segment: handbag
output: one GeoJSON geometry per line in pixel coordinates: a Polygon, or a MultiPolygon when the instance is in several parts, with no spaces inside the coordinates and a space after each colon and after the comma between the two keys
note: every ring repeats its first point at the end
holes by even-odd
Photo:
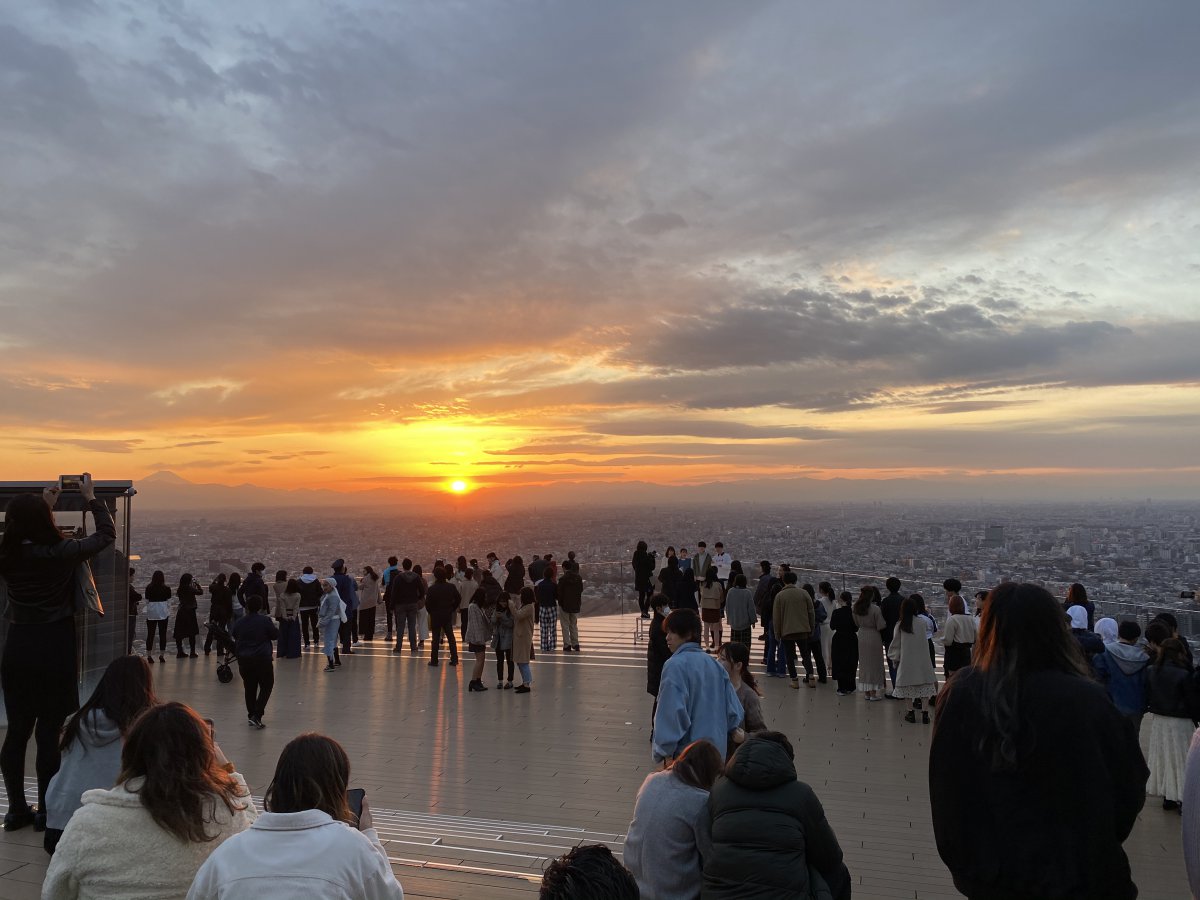
{"type": "Polygon", "coordinates": [[[76,614],[82,614],[90,610],[103,617],[105,613],[102,602],[97,589],[91,567],[87,561],[83,560],[77,564],[75,574],[74,606],[76,614]]]}

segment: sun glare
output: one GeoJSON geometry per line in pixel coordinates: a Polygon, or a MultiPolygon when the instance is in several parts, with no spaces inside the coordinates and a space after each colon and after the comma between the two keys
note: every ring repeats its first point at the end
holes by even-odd
{"type": "Polygon", "coordinates": [[[450,491],[457,493],[462,493],[466,491],[467,487],[466,481],[456,480],[450,484],[450,491]]]}

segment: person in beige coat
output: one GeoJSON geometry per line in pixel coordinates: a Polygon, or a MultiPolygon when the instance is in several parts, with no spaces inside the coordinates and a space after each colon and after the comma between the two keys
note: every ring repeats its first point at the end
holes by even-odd
{"type": "Polygon", "coordinates": [[[80,809],[69,820],[46,872],[41,900],[184,900],[199,867],[225,839],[248,828],[258,816],[246,784],[213,741],[210,725],[183,703],[173,702],[151,707],[132,724],[122,751],[121,770],[114,789],[85,791],[80,809]]]}
{"type": "MultiPolygon", "coordinates": [[[[797,587],[798,577],[795,572],[789,571],[783,574],[784,587],[774,598],[772,616],[774,632],[784,645],[791,688],[799,688],[796,667],[797,642],[808,642],[815,625],[815,610],[811,595],[797,587]]],[[[812,675],[806,674],[806,683],[813,679],[812,675]]]]}
{"type": "Polygon", "coordinates": [[[523,683],[515,689],[515,693],[530,693],[532,680],[530,664],[532,657],[533,632],[537,611],[535,595],[532,587],[526,586],[521,589],[519,603],[513,611],[513,659],[520,672],[523,683]]]}

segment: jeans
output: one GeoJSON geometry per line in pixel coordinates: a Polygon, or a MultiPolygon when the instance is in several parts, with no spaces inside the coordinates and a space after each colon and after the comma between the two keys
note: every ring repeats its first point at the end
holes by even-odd
{"type": "Polygon", "coordinates": [[[407,629],[410,651],[415,653],[417,645],[417,624],[420,608],[418,604],[409,604],[396,607],[394,612],[396,628],[396,649],[400,649],[404,633],[407,629]]]}
{"type": "Polygon", "coordinates": [[[274,677],[272,660],[267,657],[250,657],[237,660],[243,682],[247,712],[249,717],[259,719],[264,715],[266,706],[273,689],[274,677]]]}
{"type": "Polygon", "coordinates": [[[531,671],[530,663],[517,663],[517,667],[520,672],[523,683],[527,685],[531,685],[533,681],[531,671]]]}
{"type": "Polygon", "coordinates": [[[786,667],[786,653],[782,641],[776,638],[773,627],[773,621],[768,619],[766,626],[767,641],[764,656],[764,664],[768,674],[783,674],[786,667]]]}

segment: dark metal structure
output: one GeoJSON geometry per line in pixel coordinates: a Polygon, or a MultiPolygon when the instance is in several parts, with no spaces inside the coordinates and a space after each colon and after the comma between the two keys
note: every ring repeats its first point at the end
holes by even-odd
{"type": "MultiPolygon", "coordinates": [[[[96,498],[104,502],[113,516],[117,531],[116,543],[92,560],[93,575],[105,610],[103,619],[91,613],[76,616],[81,702],[89,695],[110,661],[127,653],[131,503],[136,492],[131,481],[95,481],[96,498]]],[[[60,527],[73,527],[85,534],[91,529],[92,523],[80,493],[63,492],[55,508],[55,518],[60,527]]],[[[55,482],[0,482],[0,514],[15,496],[26,493],[40,494],[44,488],[55,482]]],[[[0,655],[8,637],[8,623],[0,616],[0,655]]],[[[0,721],[7,722],[0,705],[0,721]]]]}

